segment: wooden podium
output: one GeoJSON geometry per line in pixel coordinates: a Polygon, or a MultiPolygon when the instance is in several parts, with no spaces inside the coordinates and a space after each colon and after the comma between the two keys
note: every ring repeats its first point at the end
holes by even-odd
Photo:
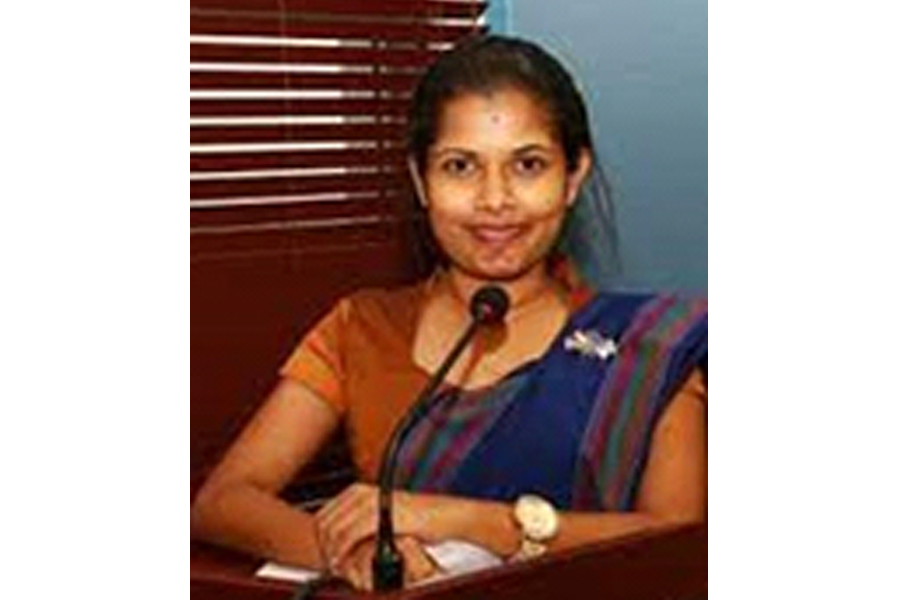
{"type": "MultiPolygon", "coordinates": [[[[449,599],[608,600],[699,600],[707,597],[707,525],[701,524],[674,528],[624,537],[562,552],[524,563],[519,563],[443,580],[377,596],[386,599],[449,599]]],[[[244,556],[193,542],[191,548],[191,600],[290,599],[295,589],[293,583],[256,578],[253,574],[260,563],[244,556]]],[[[327,587],[314,594],[319,599],[359,598],[376,596],[341,588],[327,587]]]]}

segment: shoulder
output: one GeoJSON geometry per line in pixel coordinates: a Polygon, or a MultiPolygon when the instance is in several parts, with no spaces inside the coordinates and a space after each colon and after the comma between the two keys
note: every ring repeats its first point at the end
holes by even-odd
{"type": "Polygon", "coordinates": [[[396,338],[405,339],[412,335],[423,294],[423,283],[415,283],[406,285],[393,287],[372,287],[359,289],[341,298],[332,308],[329,317],[338,323],[345,339],[360,341],[383,338],[396,338]]]}
{"type": "Polygon", "coordinates": [[[599,293],[592,299],[592,303],[604,303],[624,307],[631,307],[635,309],[674,311],[689,311],[693,313],[707,313],[707,299],[705,295],[665,291],[652,292],[608,291],[599,293]]]}
{"type": "Polygon", "coordinates": [[[684,326],[705,328],[707,317],[707,301],[705,296],[674,293],[649,293],[614,291],[605,291],[595,295],[581,305],[573,316],[573,322],[579,326],[598,326],[608,334],[619,338],[636,336],[643,337],[655,332],[668,331],[673,327],[679,329],[684,326]]]}
{"type": "Polygon", "coordinates": [[[708,310],[708,304],[705,296],[669,292],[655,293],[605,292],[594,297],[589,305],[598,315],[613,315],[625,320],[630,327],[638,326],[646,333],[656,326],[666,329],[682,326],[706,326],[708,310]]]}
{"type": "Polygon", "coordinates": [[[705,296],[670,292],[656,293],[606,292],[595,296],[580,314],[584,326],[599,329],[604,336],[613,338],[617,346],[620,360],[629,363],[652,365],[672,368],[674,378],[681,380],[689,370],[706,364],[708,349],[708,304],[705,296]]]}
{"type": "Polygon", "coordinates": [[[349,363],[349,356],[377,356],[379,351],[407,343],[411,318],[417,302],[419,285],[412,285],[395,288],[374,288],[360,289],[339,299],[319,321],[304,334],[300,342],[281,369],[281,374],[305,382],[322,396],[328,398],[337,398],[339,382],[345,376],[349,363]]]}
{"type": "Polygon", "coordinates": [[[416,282],[400,286],[384,287],[370,287],[358,289],[345,297],[343,301],[347,302],[357,309],[369,310],[376,309],[384,309],[388,307],[412,302],[421,294],[423,282],[416,282]]]}
{"type": "Polygon", "coordinates": [[[705,346],[708,327],[708,305],[706,297],[702,296],[673,293],[657,293],[653,294],[623,294],[618,296],[618,301],[631,307],[632,312],[625,336],[636,342],[665,347],[674,347],[692,340],[705,346]]]}
{"type": "Polygon", "coordinates": [[[341,299],[338,304],[338,309],[344,313],[345,318],[364,319],[380,318],[391,321],[400,318],[407,318],[418,309],[419,304],[422,293],[422,283],[419,282],[396,287],[373,287],[359,289],[341,299]]]}

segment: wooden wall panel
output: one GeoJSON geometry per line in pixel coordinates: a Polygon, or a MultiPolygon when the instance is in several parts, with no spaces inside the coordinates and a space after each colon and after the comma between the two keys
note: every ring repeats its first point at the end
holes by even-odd
{"type": "Polygon", "coordinates": [[[212,251],[209,243],[196,244],[191,266],[191,453],[192,493],[277,380],[277,370],[307,329],[341,296],[361,286],[397,284],[410,279],[407,253],[403,250],[400,236],[390,236],[384,241],[327,247],[271,249],[221,253],[212,251]]]}

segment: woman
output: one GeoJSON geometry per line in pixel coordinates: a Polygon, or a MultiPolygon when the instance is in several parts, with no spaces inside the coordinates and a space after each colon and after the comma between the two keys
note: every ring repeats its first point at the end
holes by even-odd
{"type": "Polygon", "coordinates": [[[443,56],[427,73],[414,96],[408,139],[409,169],[443,259],[429,279],[400,290],[365,290],[344,299],[307,335],[281,370],[281,381],[200,491],[191,512],[194,535],[280,561],[331,571],[361,588],[372,588],[370,566],[376,522],[376,471],[390,433],[468,322],[468,299],[484,284],[501,285],[512,301],[503,326],[483,330],[449,373],[436,412],[413,431],[401,451],[398,478],[403,491],[394,496],[394,522],[409,581],[430,575],[436,569],[424,546],[450,539],[477,544],[504,558],[520,558],[672,523],[704,520],[706,511],[705,384],[697,368],[706,359],[707,303],[670,297],[597,293],[598,240],[603,201],[584,103],[566,71],[539,47],[520,40],[491,36],[474,40],[443,56]],[[277,495],[343,420],[347,426],[352,453],[362,479],[312,515],[293,509],[277,495]]]}

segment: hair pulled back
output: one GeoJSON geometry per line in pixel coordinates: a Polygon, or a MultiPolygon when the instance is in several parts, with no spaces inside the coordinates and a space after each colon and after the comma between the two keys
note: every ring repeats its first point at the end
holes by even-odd
{"type": "Polygon", "coordinates": [[[545,108],[565,154],[567,167],[570,172],[576,168],[582,149],[592,150],[591,133],[584,102],[571,77],[557,60],[534,43],[519,39],[493,35],[469,39],[439,58],[425,74],[414,93],[407,128],[407,151],[414,160],[420,172],[424,170],[429,149],[435,141],[440,125],[441,112],[447,102],[465,94],[474,93],[485,95],[501,90],[510,88],[527,94],[545,108]]]}

